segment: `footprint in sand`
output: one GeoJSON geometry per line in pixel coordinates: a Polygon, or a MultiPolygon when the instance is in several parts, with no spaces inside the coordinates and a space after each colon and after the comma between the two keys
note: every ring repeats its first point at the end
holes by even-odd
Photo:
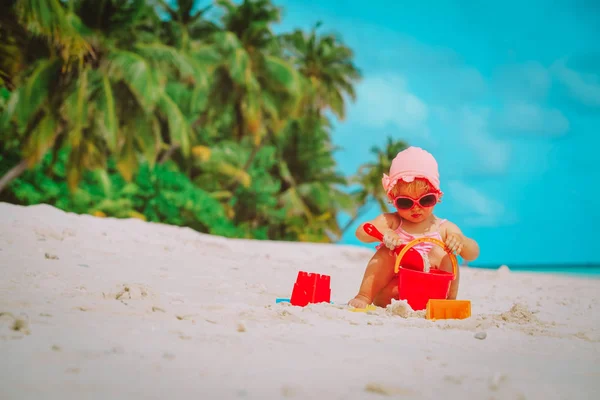
{"type": "Polygon", "coordinates": [[[140,284],[122,284],[117,286],[117,291],[108,295],[105,294],[105,298],[110,298],[122,301],[127,300],[139,300],[152,299],[156,297],[153,291],[147,286],[140,284]]]}
{"type": "Polygon", "coordinates": [[[406,388],[397,386],[393,386],[379,383],[375,382],[367,383],[364,389],[366,392],[375,393],[380,395],[389,396],[403,396],[405,395],[409,396],[417,394],[413,390],[406,388]]]}
{"type": "Polygon", "coordinates": [[[0,338],[5,339],[9,338],[12,339],[19,339],[26,335],[28,335],[31,333],[27,319],[22,318],[15,316],[9,312],[0,312],[0,338]]]}

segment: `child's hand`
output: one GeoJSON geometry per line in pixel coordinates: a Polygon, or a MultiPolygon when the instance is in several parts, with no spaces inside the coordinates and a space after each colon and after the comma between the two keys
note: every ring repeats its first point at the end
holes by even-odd
{"type": "Polygon", "coordinates": [[[385,246],[391,250],[395,249],[397,247],[401,244],[401,239],[399,235],[394,231],[390,229],[387,229],[384,233],[383,238],[383,242],[385,246]]]}
{"type": "Polygon", "coordinates": [[[455,233],[449,233],[445,239],[445,243],[448,248],[453,254],[458,255],[462,252],[464,244],[465,239],[463,235],[455,233]]]}

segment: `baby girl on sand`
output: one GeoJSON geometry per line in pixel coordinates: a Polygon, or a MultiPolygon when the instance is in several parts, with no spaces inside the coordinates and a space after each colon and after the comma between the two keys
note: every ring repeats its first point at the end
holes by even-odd
{"type": "MultiPolygon", "coordinates": [[[[439,218],[433,214],[433,208],[440,200],[442,195],[437,162],[431,154],[421,148],[409,147],[397,155],[392,162],[389,174],[383,176],[382,183],[388,197],[398,211],[394,213],[383,213],[370,222],[384,235],[383,244],[377,246],[377,251],[368,263],[358,294],[348,303],[355,308],[364,308],[372,303],[377,306],[384,307],[391,303],[391,299],[398,299],[398,276],[394,273],[395,255],[392,250],[399,245],[405,244],[416,238],[425,236],[435,238],[444,242],[450,251],[468,261],[476,259],[479,254],[479,246],[474,240],[466,237],[456,225],[449,221],[439,218]]],[[[452,264],[448,254],[438,246],[425,242],[412,247],[420,253],[426,266],[452,272],[452,264]]],[[[365,243],[377,241],[363,230],[364,223],[356,231],[357,238],[365,243]]],[[[459,272],[449,288],[448,299],[456,299],[459,282],[459,272]]]]}

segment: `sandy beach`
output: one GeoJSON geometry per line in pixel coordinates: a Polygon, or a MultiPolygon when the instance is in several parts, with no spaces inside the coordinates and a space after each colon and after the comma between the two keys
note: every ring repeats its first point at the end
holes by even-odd
{"type": "Polygon", "coordinates": [[[354,295],[373,250],[359,247],[227,239],[198,233],[193,230],[133,220],[106,219],[68,214],[44,204],[28,208],[0,203],[0,400],[49,399],[367,399],[390,398],[417,399],[600,399],[600,280],[468,268],[462,270],[459,298],[472,300],[472,318],[459,321],[427,321],[423,312],[411,312],[402,301],[370,313],[352,313],[343,305],[354,295]],[[331,275],[332,304],[310,305],[304,308],[274,302],[277,297],[289,297],[299,270],[331,275]]]}

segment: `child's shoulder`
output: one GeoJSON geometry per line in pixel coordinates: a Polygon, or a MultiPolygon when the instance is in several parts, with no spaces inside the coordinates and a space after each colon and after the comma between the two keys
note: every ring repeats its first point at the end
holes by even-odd
{"type": "Polygon", "coordinates": [[[380,218],[386,222],[387,222],[387,224],[391,229],[395,229],[399,226],[401,221],[400,217],[397,213],[389,212],[385,212],[380,215],[380,218]]]}
{"type": "Polygon", "coordinates": [[[435,219],[437,226],[438,226],[441,233],[445,233],[451,231],[459,231],[460,233],[460,228],[454,223],[447,219],[441,218],[437,216],[435,216],[436,220],[435,219]]]}
{"type": "Polygon", "coordinates": [[[448,219],[443,218],[436,215],[434,215],[434,224],[439,225],[437,226],[441,227],[446,224],[450,222],[448,219]]]}

